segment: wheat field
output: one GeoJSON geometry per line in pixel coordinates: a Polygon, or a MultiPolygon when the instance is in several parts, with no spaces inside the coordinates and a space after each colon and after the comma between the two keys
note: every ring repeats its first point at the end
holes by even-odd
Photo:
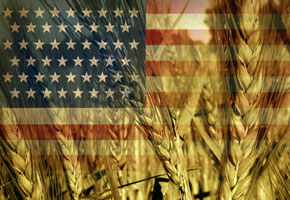
{"type": "MultiPolygon", "coordinates": [[[[145,102],[158,109],[146,109],[136,113],[127,112],[120,115],[103,115],[109,121],[118,121],[129,125],[133,115],[137,125],[133,126],[105,124],[101,126],[90,124],[92,113],[88,112],[85,118],[89,125],[57,125],[49,126],[29,124],[1,125],[0,140],[0,199],[26,200],[57,199],[90,200],[94,199],[135,200],[151,199],[186,200],[192,199],[215,200],[290,200],[290,147],[289,143],[290,133],[289,125],[290,115],[289,49],[290,27],[290,0],[208,0],[204,21],[208,29],[209,38],[205,40],[192,36],[189,31],[186,36],[174,31],[168,36],[166,31],[159,31],[164,43],[190,41],[192,50],[185,46],[175,47],[162,46],[157,49],[155,56],[180,57],[196,57],[195,61],[186,63],[178,69],[175,59],[168,63],[172,68],[161,69],[158,63],[146,69],[154,77],[161,73],[168,74],[186,74],[193,77],[203,77],[201,82],[188,84],[180,75],[173,83],[164,82],[159,86],[165,90],[175,85],[181,85],[186,91],[192,88],[199,92],[177,93],[169,98],[159,93],[147,93],[145,102]],[[176,109],[170,105],[178,105],[184,109],[176,109]],[[203,62],[203,58],[210,58],[211,62],[203,62]],[[157,122],[166,122],[161,127],[157,122]],[[210,48],[199,48],[202,44],[210,48]]],[[[1,119],[16,120],[15,113],[1,109],[1,119]]],[[[143,102],[128,99],[125,103],[129,106],[137,106],[143,102]]],[[[50,113],[55,122],[64,118],[61,113],[50,113]]],[[[162,9],[171,9],[171,0],[166,0],[162,9]]],[[[123,68],[122,74],[130,73],[136,69],[123,68]]],[[[4,108],[5,96],[1,91],[0,98],[4,108]]],[[[146,88],[156,87],[155,82],[147,83],[146,88]]],[[[184,1],[183,9],[186,10],[189,1],[184,1]]],[[[179,25],[178,19],[171,24],[179,25]]],[[[145,87],[140,83],[137,88],[145,87]]],[[[80,1],[73,2],[80,5],[80,1]]],[[[74,118],[74,113],[69,114],[74,118]]]]}

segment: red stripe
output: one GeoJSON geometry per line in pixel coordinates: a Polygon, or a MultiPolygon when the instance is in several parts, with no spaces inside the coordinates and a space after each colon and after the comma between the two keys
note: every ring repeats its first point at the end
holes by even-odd
{"type": "MultiPolygon", "coordinates": [[[[170,29],[160,30],[153,29],[149,30],[147,28],[146,33],[146,45],[193,45],[204,44],[201,42],[206,41],[205,38],[206,37],[210,39],[212,35],[235,35],[235,30],[211,30],[211,32],[205,29],[193,30],[174,30],[170,29]]],[[[258,34],[265,35],[271,35],[276,34],[280,39],[276,40],[268,39],[263,41],[263,45],[290,45],[290,40],[287,35],[288,30],[260,30],[258,34]]],[[[229,42],[228,38],[224,38],[224,40],[220,42],[224,45],[242,45],[241,40],[236,40],[229,42]]],[[[210,40],[210,45],[221,45],[215,40],[210,40]]],[[[256,45],[256,40],[249,40],[247,44],[252,45],[256,45]]]]}
{"type": "Polygon", "coordinates": [[[198,68],[198,64],[197,62],[185,61],[174,62],[168,61],[146,61],[146,76],[194,76],[196,73],[198,68]]]}
{"type": "MultiPolygon", "coordinates": [[[[197,44],[189,37],[189,33],[188,30],[146,30],[146,45],[192,45],[197,44]]],[[[205,30],[196,30],[195,33],[200,36],[203,33],[208,31],[205,30]]]]}
{"type": "MultiPolygon", "coordinates": [[[[70,138],[68,137],[67,140],[126,140],[144,140],[144,138],[139,130],[135,129],[136,125],[128,125],[124,126],[120,125],[61,125],[62,128],[72,132],[71,135],[74,137],[70,138]]],[[[0,125],[1,132],[0,133],[1,139],[8,140],[56,140],[56,136],[57,132],[54,125],[0,125]],[[19,135],[15,134],[17,129],[19,135]]],[[[280,129],[284,129],[288,127],[288,125],[270,125],[264,124],[266,125],[257,125],[257,127],[262,128],[272,128],[278,133],[280,129]]],[[[179,133],[186,135],[184,139],[198,141],[202,138],[192,138],[186,133],[179,133]]],[[[217,130],[222,129],[229,127],[229,125],[215,125],[217,130]]],[[[155,130],[161,130],[167,125],[154,125],[155,130]]],[[[182,130],[183,128],[188,129],[190,125],[178,125],[178,130],[182,130]]],[[[248,140],[249,139],[255,140],[254,136],[249,136],[248,140]]],[[[151,129],[147,128],[147,135],[151,129]]],[[[224,139],[222,135],[220,135],[220,140],[224,139]]],[[[62,132],[65,136],[69,136],[66,133],[62,132]]],[[[157,140],[160,138],[155,138],[152,140],[157,140]]],[[[206,125],[203,126],[207,129],[206,125]]]]}
{"type": "MultiPolygon", "coordinates": [[[[164,14],[172,13],[170,14],[189,13],[203,13],[208,12],[207,10],[209,9],[211,5],[208,0],[146,0],[146,13],[155,14],[161,13],[164,14]],[[186,3],[189,2],[188,4],[186,3]]],[[[268,3],[265,3],[260,6],[261,8],[260,10],[256,11],[249,9],[243,11],[239,11],[239,13],[248,13],[248,14],[256,12],[263,13],[268,13],[272,14],[279,13],[279,14],[284,13],[289,13],[289,9],[278,10],[273,7],[272,9],[269,9],[268,3]]],[[[226,3],[225,2],[222,6],[221,4],[218,11],[215,12],[224,13],[233,13],[233,12],[237,13],[236,9],[234,7],[234,2],[232,3],[228,3],[228,7],[226,7],[226,3]],[[224,7],[223,11],[222,7],[224,7]]]]}
{"type": "MultiPolygon", "coordinates": [[[[204,76],[218,76],[222,74],[218,66],[225,66],[227,62],[223,61],[204,61],[200,62],[192,61],[146,61],[146,76],[204,76]]],[[[290,61],[259,61],[259,63],[253,61],[252,64],[257,65],[264,65],[265,71],[262,71],[260,75],[267,76],[290,76],[290,72],[289,68],[290,64],[290,61]]],[[[248,71],[251,76],[258,76],[255,71],[248,71]]],[[[232,63],[235,64],[235,62],[232,63]]]]}

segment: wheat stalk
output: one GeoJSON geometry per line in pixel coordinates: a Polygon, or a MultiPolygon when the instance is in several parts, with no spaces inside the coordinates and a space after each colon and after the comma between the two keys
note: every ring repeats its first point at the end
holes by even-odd
{"type": "MultiPolygon", "coordinates": [[[[174,129],[173,120],[169,110],[166,111],[161,109],[145,109],[142,113],[138,114],[138,120],[141,126],[139,126],[141,132],[151,145],[153,150],[158,156],[162,164],[170,179],[173,183],[179,187],[181,194],[182,199],[192,199],[189,189],[187,175],[186,170],[184,166],[184,156],[181,147],[182,146],[180,137],[174,129]],[[162,124],[161,122],[166,122],[167,126],[154,125],[154,121],[158,120],[162,124]],[[177,161],[174,161],[171,156],[171,154],[177,155],[177,161]]],[[[147,95],[148,100],[150,103],[150,105],[159,105],[161,101],[160,96],[147,95]]]]}
{"type": "Polygon", "coordinates": [[[234,46],[232,51],[235,57],[228,57],[237,62],[231,62],[230,74],[235,78],[234,84],[236,92],[232,101],[233,103],[233,107],[230,111],[229,117],[230,119],[230,139],[228,151],[230,157],[225,161],[223,175],[223,179],[220,196],[221,199],[244,199],[248,189],[250,188],[251,180],[251,175],[250,171],[253,166],[258,153],[254,152],[257,144],[255,140],[256,140],[258,134],[259,128],[256,124],[259,120],[259,114],[253,114],[253,108],[260,103],[260,92],[262,89],[262,79],[252,77],[255,71],[256,76],[261,74],[261,67],[260,63],[251,62],[258,59],[261,53],[261,48],[260,44],[261,38],[260,32],[258,29],[260,20],[258,13],[262,5],[260,1],[253,1],[235,2],[230,6],[231,3],[217,2],[224,6],[222,11],[232,13],[232,8],[241,13],[251,13],[251,15],[238,15],[238,22],[231,13],[228,19],[226,19],[225,28],[236,29],[232,32],[230,32],[236,36],[230,35],[228,42],[233,45],[239,44],[239,46],[234,46]],[[255,88],[255,93],[249,93],[253,88],[255,88]],[[252,122],[246,124],[244,122],[252,122]]]}

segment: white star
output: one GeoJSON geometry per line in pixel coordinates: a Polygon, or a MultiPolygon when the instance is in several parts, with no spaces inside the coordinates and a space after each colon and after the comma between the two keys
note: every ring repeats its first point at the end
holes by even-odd
{"type": "Polygon", "coordinates": [[[24,48],[27,49],[28,42],[25,42],[24,38],[22,41],[23,42],[19,42],[20,46],[20,49],[24,48]]]}
{"type": "Polygon", "coordinates": [[[124,12],[118,8],[114,11],[113,11],[115,14],[115,18],[120,17],[122,16],[120,15],[124,12]]]}
{"type": "Polygon", "coordinates": [[[83,83],[87,81],[88,82],[90,82],[90,77],[91,79],[92,75],[89,75],[86,71],[85,75],[81,75],[83,79],[83,83]]]}
{"type": "Polygon", "coordinates": [[[25,92],[28,94],[27,98],[35,98],[34,93],[35,95],[36,91],[33,91],[31,87],[30,90],[25,92]]]}
{"type": "Polygon", "coordinates": [[[27,66],[31,66],[29,65],[34,66],[34,61],[35,63],[36,59],[33,59],[31,55],[30,58],[25,60],[28,62],[27,66]]]}
{"type": "Polygon", "coordinates": [[[6,42],[3,42],[4,46],[4,49],[11,49],[11,45],[14,44],[7,39],[6,42]]]}
{"type": "Polygon", "coordinates": [[[46,59],[42,59],[43,65],[44,66],[46,66],[46,64],[49,68],[51,60],[52,59],[48,59],[47,55],[45,58],[46,59]]]}
{"type": "Polygon", "coordinates": [[[99,46],[99,49],[103,49],[101,48],[106,49],[106,47],[107,43],[103,40],[101,42],[97,42],[99,46]]]}
{"type": "Polygon", "coordinates": [[[114,63],[115,59],[112,59],[109,55],[108,59],[105,59],[106,63],[107,62],[106,66],[113,66],[113,61],[114,63]]]}
{"type": "Polygon", "coordinates": [[[115,47],[115,49],[119,49],[117,48],[121,49],[121,47],[123,44],[123,42],[120,42],[119,39],[115,42],[113,42],[113,43],[115,47]]]}
{"type": "Polygon", "coordinates": [[[89,59],[89,60],[91,63],[90,67],[91,66],[97,66],[97,64],[99,60],[100,59],[96,59],[94,55],[92,59],[89,59]]]}
{"type": "Polygon", "coordinates": [[[91,42],[88,42],[87,38],[85,42],[82,42],[83,46],[83,50],[87,49],[91,50],[90,49],[91,42]]]}
{"type": "Polygon", "coordinates": [[[78,98],[83,98],[81,96],[83,92],[82,90],[81,92],[79,88],[77,88],[77,90],[72,92],[75,94],[75,98],[80,97],[78,98]]]}
{"type": "Polygon", "coordinates": [[[6,10],[3,11],[5,17],[11,17],[12,10],[9,10],[8,6],[6,9],[6,10]]]}
{"type": "Polygon", "coordinates": [[[63,88],[59,91],[57,91],[59,94],[59,98],[66,98],[66,96],[67,90],[66,92],[63,88]]]}
{"type": "Polygon", "coordinates": [[[83,60],[84,59],[80,59],[78,55],[76,59],[73,59],[73,60],[75,63],[75,67],[78,66],[82,66],[81,63],[83,60]]]}
{"type": "Polygon", "coordinates": [[[47,88],[43,91],[42,91],[44,98],[50,98],[51,91],[47,90],[49,89],[47,88]]]}
{"type": "Polygon", "coordinates": [[[129,43],[131,47],[131,49],[138,49],[137,46],[139,43],[140,42],[136,42],[135,39],[131,42],[129,42],[129,43]]]}
{"type": "Polygon", "coordinates": [[[94,21],[92,25],[90,25],[91,31],[89,32],[97,32],[97,30],[99,27],[99,25],[96,25],[94,21]]]}
{"type": "Polygon", "coordinates": [[[78,21],[77,25],[73,25],[75,29],[75,32],[79,32],[77,31],[82,32],[81,30],[83,27],[83,25],[80,25],[78,21]]]}
{"type": "Polygon", "coordinates": [[[30,24],[25,26],[27,27],[27,32],[34,32],[34,30],[36,27],[36,25],[33,25],[30,21],[30,24]]]}
{"type": "Polygon", "coordinates": [[[130,91],[128,91],[125,87],[124,91],[120,91],[122,94],[122,99],[126,97],[128,98],[130,93],[130,91]]]}
{"type": "Polygon", "coordinates": [[[45,32],[49,32],[50,34],[50,28],[53,26],[49,25],[48,24],[46,21],[45,25],[42,25],[43,29],[43,34],[45,32]]]}
{"type": "Polygon", "coordinates": [[[17,91],[15,87],[14,90],[9,92],[12,94],[12,98],[18,98],[18,93],[19,95],[20,91],[17,91]]]}
{"type": "Polygon", "coordinates": [[[12,79],[13,75],[10,75],[8,71],[6,74],[7,75],[2,75],[4,78],[4,82],[11,82],[11,77],[12,79]]]}
{"type": "Polygon", "coordinates": [[[11,58],[10,61],[12,62],[12,66],[17,66],[18,68],[20,59],[17,59],[15,55],[12,60],[11,58]]]}
{"type": "Polygon", "coordinates": [[[37,49],[43,49],[44,42],[41,42],[39,38],[38,42],[35,42],[36,48],[37,49]]]}
{"type": "Polygon", "coordinates": [[[130,75],[131,78],[131,82],[135,82],[133,81],[137,82],[137,80],[139,77],[139,75],[138,75],[133,72],[133,73],[134,74],[130,75]]]}
{"type": "Polygon", "coordinates": [[[66,65],[67,59],[64,59],[63,55],[59,60],[58,58],[59,66],[59,67],[63,66],[66,67],[66,65]]]}
{"type": "Polygon", "coordinates": [[[36,13],[36,17],[41,17],[42,19],[44,11],[40,9],[40,8],[39,6],[38,10],[33,11],[36,13]]]}
{"type": "Polygon", "coordinates": [[[10,26],[12,30],[12,32],[18,32],[18,30],[20,26],[16,24],[16,23],[15,21],[13,25],[10,25],[10,26]]]}
{"type": "Polygon", "coordinates": [[[60,32],[66,32],[67,24],[66,26],[63,22],[61,25],[58,25],[59,31],[60,32]]]}
{"type": "Polygon", "coordinates": [[[38,75],[34,75],[36,79],[36,82],[41,81],[39,82],[43,82],[43,79],[44,75],[41,75],[39,71],[38,75]]]}
{"type": "Polygon", "coordinates": [[[61,75],[57,75],[55,71],[53,75],[50,75],[50,76],[52,79],[52,83],[55,82],[59,82],[59,80],[58,80],[60,76],[61,75]]]}
{"type": "Polygon", "coordinates": [[[23,6],[22,10],[18,11],[20,13],[20,17],[27,17],[28,10],[25,10],[23,6]]]}
{"type": "Polygon", "coordinates": [[[112,25],[111,25],[110,21],[108,25],[105,25],[106,29],[107,29],[106,32],[113,32],[113,28],[116,26],[112,25]]]}
{"type": "Polygon", "coordinates": [[[137,17],[137,14],[140,12],[134,9],[136,8],[133,8],[133,10],[129,11],[131,15],[131,19],[133,17],[137,17]]]}
{"type": "Polygon", "coordinates": [[[87,9],[86,7],[86,9],[82,11],[84,15],[84,17],[87,17],[85,16],[90,17],[90,13],[93,11],[87,9]]]}
{"type": "Polygon", "coordinates": [[[76,75],[73,75],[71,71],[69,75],[66,75],[67,79],[68,79],[67,82],[71,82],[69,81],[74,82],[74,77],[75,79],[76,75]]]}
{"type": "Polygon", "coordinates": [[[106,92],[105,90],[106,95],[106,99],[108,99],[110,96],[113,100],[113,94],[116,93],[109,88],[106,92]]]}
{"type": "Polygon", "coordinates": [[[27,79],[28,75],[27,75],[23,72],[20,76],[19,74],[20,82],[27,82],[27,79]]]}
{"type": "Polygon", "coordinates": [[[99,15],[99,17],[103,17],[106,18],[106,15],[107,11],[102,8],[100,8],[102,9],[98,11],[99,15]]]}
{"type": "Polygon", "coordinates": [[[58,15],[60,11],[58,11],[55,7],[54,10],[50,10],[50,11],[52,15],[52,17],[58,17],[58,15]]]}
{"type": "Polygon", "coordinates": [[[71,7],[67,12],[66,10],[67,14],[67,17],[71,17],[74,18],[74,13],[75,13],[72,9],[71,7]]]}
{"type": "Polygon", "coordinates": [[[66,43],[68,47],[67,49],[71,49],[70,48],[74,50],[74,45],[77,43],[73,42],[72,42],[71,38],[70,41],[66,43]]]}
{"type": "Polygon", "coordinates": [[[121,77],[122,79],[123,75],[120,75],[118,71],[116,75],[112,75],[115,79],[115,83],[119,81],[120,83],[121,81],[121,77]]]}
{"type": "Polygon", "coordinates": [[[97,96],[99,92],[100,91],[96,91],[94,87],[93,90],[89,91],[89,92],[91,95],[90,99],[91,98],[97,98],[97,96]]]}
{"type": "Polygon", "coordinates": [[[128,32],[129,34],[129,29],[131,26],[126,24],[128,23],[126,21],[124,25],[121,25],[122,31],[123,32],[128,32]]]}
{"type": "Polygon", "coordinates": [[[50,43],[52,46],[52,50],[54,49],[58,49],[56,50],[60,49],[58,47],[60,43],[61,42],[57,42],[55,38],[54,41],[50,43]]]}
{"type": "Polygon", "coordinates": [[[97,75],[99,79],[99,82],[103,82],[101,81],[106,82],[107,75],[104,75],[103,71],[101,74],[102,75],[97,75]]]}
{"type": "Polygon", "coordinates": [[[129,66],[129,61],[130,63],[131,59],[127,59],[126,57],[123,59],[121,59],[122,63],[122,66],[129,66]]]}

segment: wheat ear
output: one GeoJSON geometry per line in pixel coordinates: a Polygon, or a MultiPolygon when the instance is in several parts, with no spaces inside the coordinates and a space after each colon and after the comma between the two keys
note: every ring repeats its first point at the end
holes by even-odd
{"type": "Polygon", "coordinates": [[[222,137],[222,130],[220,126],[217,125],[222,123],[219,122],[221,121],[219,118],[218,99],[215,99],[214,94],[214,90],[212,86],[212,84],[210,80],[208,80],[204,85],[202,91],[201,96],[200,94],[201,100],[200,104],[202,110],[205,123],[207,125],[206,129],[209,136],[211,138],[214,140],[221,150],[222,149],[224,148],[224,143],[221,141],[222,137]]]}
{"type": "Polygon", "coordinates": [[[31,149],[29,148],[28,144],[25,140],[22,132],[20,128],[16,125],[9,126],[1,126],[1,145],[5,154],[1,154],[3,159],[7,170],[11,175],[12,181],[22,195],[26,199],[43,199],[43,192],[42,188],[40,184],[40,175],[38,170],[33,171],[34,162],[32,162],[30,153],[31,149]]]}
{"type": "Polygon", "coordinates": [[[117,165],[118,170],[122,169],[126,163],[126,158],[122,155],[127,155],[128,147],[128,128],[126,127],[120,127],[116,126],[110,127],[109,125],[107,129],[108,129],[110,137],[110,146],[105,146],[104,144],[104,148],[107,148],[110,154],[111,159],[108,163],[108,175],[113,177],[108,177],[113,195],[116,198],[121,199],[121,197],[120,196],[123,190],[117,189],[117,181],[119,178],[119,182],[122,186],[122,181],[121,172],[120,170],[118,174],[114,172],[113,172],[111,164],[112,165],[117,165]]]}
{"type": "Polygon", "coordinates": [[[234,27],[236,36],[228,39],[231,45],[239,44],[239,46],[235,46],[233,52],[235,58],[231,57],[230,58],[235,61],[230,69],[235,81],[235,87],[236,93],[234,94],[233,107],[230,111],[230,137],[228,153],[229,153],[229,158],[225,163],[223,174],[223,182],[222,182],[220,198],[228,200],[231,199],[244,199],[248,189],[250,188],[251,180],[251,176],[250,171],[253,166],[258,153],[253,152],[256,146],[256,140],[259,128],[256,124],[259,119],[259,114],[253,114],[253,108],[259,103],[260,97],[260,93],[262,86],[261,79],[255,79],[252,75],[254,69],[259,74],[261,65],[251,61],[259,59],[261,51],[259,44],[260,39],[260,31],[257,29],[259,25],[259,15],[257,14],[261,5],[258,1],[252,1],[248,0],[241,3],[237,2],[233,3],[239,13],[251,13],[251,15],[239,15],[237,23],[232,14],[230,20],[234,27]],[[253,88],[255,88],[255,93],[249,93],[253,88]]]}
{"type": "Polygon", "coordinates": [[[59,150],[59,156],[61,157],[62,163],[65,173],[70,194],[72,199],[77,200],[78,200],[82,190],[82,180],[81,167],[80,163],[78,159],[78,149],[75,143],[72,133],[72,127],[66,126],[55,125],[54,127],[54,131],[56,138],[57,145],[59,150]]]}
{"type": "MultiPolygon", "coordinates": [[[[151,145],[153,150],[158,156],[162,164],[170,179],[173,183],[179,187],[181,194],[181,199],[192,199],[189,188],[188,183],[187,175],[183,165],[184,161],[183,156],[181,141],[180,137],[174,128],[172,117],[169,110],[155,109],[147,109],[139,115],[138,113],[138,120],[141,126],[140,130],[141,132],[151,145]],[[154,121],[158,120],[160,125],[161,123],[166,122],[167,126],[154,125],[154,121]],[[171,154],[177,155],[177,162],[172,159],[171,154]]],[[[151,101],[150,105],[159,105],[161,101],[160,97],[152,96],[148,95],[148,101],[151,101]]]]}

